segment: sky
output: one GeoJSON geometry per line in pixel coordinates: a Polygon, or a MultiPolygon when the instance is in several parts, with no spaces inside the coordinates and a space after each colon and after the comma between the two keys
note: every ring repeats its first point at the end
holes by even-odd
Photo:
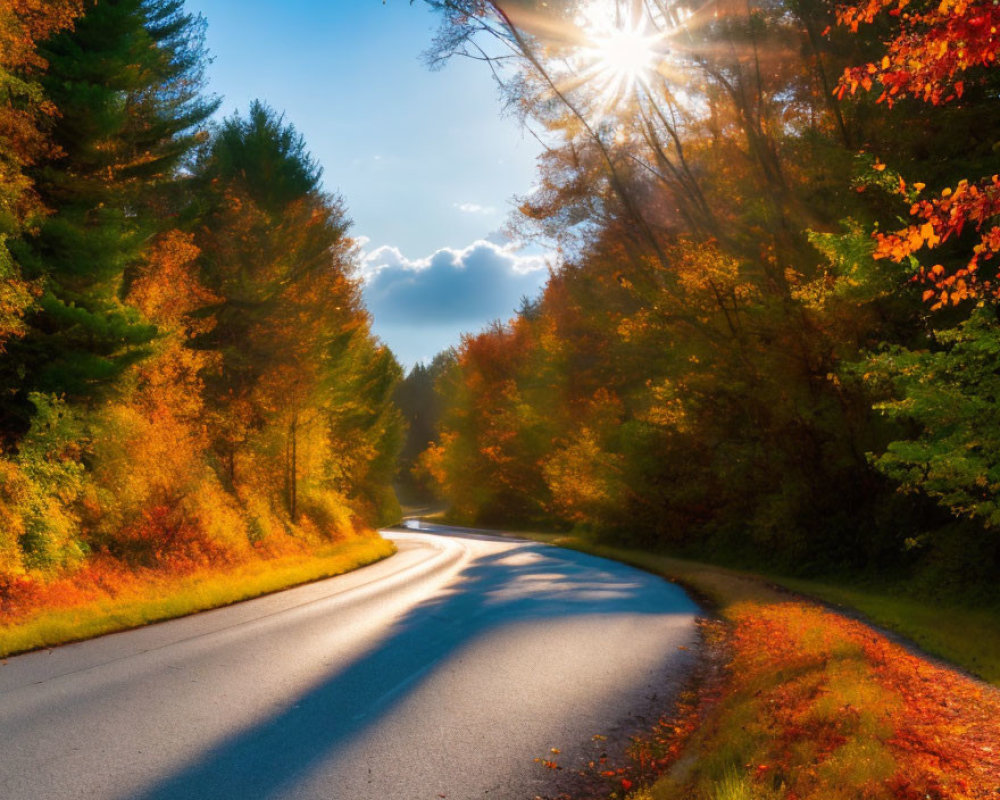
{"type": "Polygon", "coordinates": [[[422,2],[366,0],[186,0],[187,8],[207,18],[207,46],[214,60],[208,70],[209,90],[223,97],[222,116],[246,110],[253,99],[265,100],[302,133],[313,156],[323,166],[325,189],[341,194],[354,224],[350,234],[361,242],[366,303],[373,316],[374,331],[392,348],[405,369],[458,342],[462,332],[474,332],[495,319],[509,318],[523,295],[535,296],[546,279],[548,259],[536,251],[519,251],[499,234],[517,196],[530,192],[535,179],[535,158],[542,148],[514,119],[504,118],[495,86],[485,64],[456,58],[441,71],[430,71],[420,59],[436,31],[437,19],[422,2]]]}

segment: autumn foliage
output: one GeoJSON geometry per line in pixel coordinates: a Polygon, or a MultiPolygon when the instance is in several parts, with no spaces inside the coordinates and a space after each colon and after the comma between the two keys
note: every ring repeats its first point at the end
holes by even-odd
{"type": "Polygon", "coordinates": [[[996,172],[997,91],[992,7],[982,3],[869,2],[839,6],[821,2],[726,3],[693,7],[667,2],[605,4],[618,27],[661,32],[664,44],[649,56],[655,67],[606,97],[601,78],[608,68],[579,45],[596,36],[578,2],[529,3],[531,11],[506,14],[504,4],[460,0],[439,7],[443,25],[432,56],[478,55],[468,42],[490,35],[515,54],[496,63],[510,102],[552,141],[539,163],[538,187],[522,201],[513,228],[557,247],[561,260],[541,293],[509,318],[465,338],[438,384],[438,434],[417,464],[460,519],[584,529],[600,537],[800,573],[890,573],[933,594],[986,596],[1000,565],[995,509],[1000,488],[992,432],[996,429],[991,312],[971,313],[997,291],[997,180],[971,178],[996,172]],[[938,328],[927,307],[948,312],[938,328]]]}
{"type": "MultiPolygon", "coordinates": [[[[837,91],[840,98],[859,89],[872,90],[876,80],[884,87],[877,100],[890,106],[908,96],[934,105],[961,101],[968,84],[983,83],[985,69],[995,68],[1000,41],[996,34],[1000,13],[992,3],[946,1],[926,8],[905,2],[875,0],[839,9],[838,21],[856,33],[860,25],[873,23],[882,11],[898,19],[898,29],[887,43],[886,53],[879,62],[846,69],[837,91]]],[[[877,235],[876,258],[890,258],[898,263],[926,248],[932,250],[964,235],[971,241],[971,258],[954,268],[940,263],[918,269],[917,278],[930,286],[923,295],[935,310],[974,298],[995,298],[998,292],[996,263],[992,261],[1000,248],[1000,230],[994,222],[1000,213],[1000,183],[996,175],[974,181],[962,179],[953,187],[944,187],[937,196],[923,196],[924,183],[915,182],[910,189],[900,177],[899,193],[911,203],[909,214],[919,221],[896,233],[877,235]]]]}
{"type": "Polygon", "coordinates": [[[0,367],[0,622],[21,621],[42,611],[164,592],[185,576],[256,575],[253,565],[277,560],[298,564],[335,543],[363,536],[396,510],[390,482],[402,428],[390,399],[400,371],[393,357],[372,335],[354,272],[354,247],[342,203],[319,189],[319,171],[294,128],[262,102],[208,132],[207,122],[219,102],[204,95],[204,22],[175,0],[14,2],[0,3],[0,342],[5,350],[0,367]]]}
{"type": "Polygon", "coordinates": [[[848,90],[852,95],[859,87],[870,91],[877,80],[884,89],[877,99],[890,105],[904,98],[911,97],[935,104],[961,98],[965,88],[965,72],[995,65],[1000,44],[995,36],[1000,14],[992,2],[968,2],[964,0],[944,0],[939,3],[914,3],[909,0],[866,0],[858,4],[841,6],[838,11],[838,22],[856,34],[860,25],[873,23],[880,14],[885,13],[897,20],[898,27],[880,60],[866,65],[846,68],[837,94],[842,98],[848,90]]]}
{"type": "MultiPolygon", "coordinates": [[[[992,261],[1000,251],[1000,228],[993,223],[1000,213],[1000,179],[996,175],[972,185],[968,180],[961,180],[954,189],[943,189],[939,197],[917,198],[910,208],[910,215],[922,221],[901,231],[889,234],[876,234],[877,246],[875,252],[876,258],[890,258],[898,263],[926,247],[929,251],[969,231],[979,239],[972,247],[972,256],[965,264],[953,269],[947,269],[940,263],[917,269],[916,278],[933,286],[924,292],[924,300],[931,301],[933,311],[974,298],[995,298],[999,292],[996,272],[998,268],[992,261]]],[[[914,190],[919,193],[923,188],[923,184],[916,184],[914,190]]],[[[905,184],[900,191],[906,195],[905,184]]]]}
{"type": "Polygon", "coordinates": [[[23,2],[19,0],[5,0],[0,6],[0,353],[6,340],[24,334],[23,318],[33,301],[38,288],[26,280],[8,252],[8,240],[19,233],[32,216],[42,209],[32,181],[26,170],[55,148],[44,133],[45,124],[58,112],[54,105],[45,97],[38,82],[38,74],[47,64],[38,50],[39,43],[56,32],[70,27],[82,8],[81,0],[55,0],[51,2],[23,2]]]}

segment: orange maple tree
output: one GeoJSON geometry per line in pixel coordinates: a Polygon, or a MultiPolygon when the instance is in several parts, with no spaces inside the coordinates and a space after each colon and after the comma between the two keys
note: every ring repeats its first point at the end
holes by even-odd
{"type": "Polygon", "coordinates": [[[37,44],[57,32],[70,27],[83,8],[82,0],[0,0],[0,191],[6,192],[12,184],[23,191],[27,180],[19,174],[21,168],[39,156],[46,146],[45,137],[39,126],[42,119],[58,112],[43,96],[34,80],[47,64],[37,50],[37,44]]]}
{"type": "Polygon", "coordinates": [[[917,6],[906,0],[866,0],[858,4],[838,9],[838,21],[855,33],[862,23],[870,24],[885,10],[899,21],[899,32],[888,44],[886,53],[880,62],[846,69],[837,93],[841,98],[848,91],[853,94],[859,87],[869,91],[877,79],[884,88],[878,100],[890,105],[904,97],[914,97],[936,104],[962,97],[965,86],[961,77],[969,68],[994,66],[1000,44],[995,34],[1000,20],[1000,9],[989,0],[985,2],[968,2],[964,0],[943,0],[939,3],[917,6]]]}
{"type": "Polygon", "coordinates": [[[22,278],[6,249],[5,239],[42,208],[25,170],[53,148],[44,131],[44,121],[58,113],[53,104],[44,98],[36,79],[45,64],[36,47],[37,43],[58,31],[70,27],[82,8],[82,0],[0,0],[0,351],[8,339],[24,334],[22,317],[32,302],[36,288],[22,278]]]}
{"type": "MultiPolygon", "coordinates": [[[[968,2],[964,0],[942,0],[939,4],[911,5],[910,0],[869,0],[838,9],[838,22],[856,32],[861,24],[871,24],[884,10],[898,19],[899,28],[880,61],[846,69],[836,91],[838,98],[861,89],[871,90],[877,82],[883,87],[878,100],[889,105],[908,96],[936,105],[963,98],[968,71],[996,66],[1000,40],[996,31],[1000,21],[1000,8],[992,2],[968,2]]],[[[994,223],[1000,212],[1000,176],[996,175],[977,181],[961,180],[955,188],[946,188],[936,197],[921,197],[924,185],[899,182],[898,192],[911,202],[910,213],[917,221],[901,230],[887,234],[877,233],[876,258],[890,258],[898,263],[925,247],[930,250],[973,229],[979,238],[966,265],[951,271],[940,263],[918,271],[917,279],[930,284],[923,297],[937,308],[975,297],[1000,298],[997,270],[980,269],[1000,252],[1000,228],[994,223]]]]}

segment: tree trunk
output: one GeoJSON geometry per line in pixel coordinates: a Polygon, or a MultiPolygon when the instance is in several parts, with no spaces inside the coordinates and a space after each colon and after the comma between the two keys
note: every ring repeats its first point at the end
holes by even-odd
{"type": "Polygon", "coordinates": [[[288,509],[293,524],[297,515],[297,434],[298,420],[296,412],[292,417],[289,427],[286,451],[286,493],[288,509]]]}

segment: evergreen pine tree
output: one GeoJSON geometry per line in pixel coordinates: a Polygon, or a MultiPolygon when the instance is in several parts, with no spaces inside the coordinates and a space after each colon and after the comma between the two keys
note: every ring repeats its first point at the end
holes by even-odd
{"type": "Polygon", "coordinates": [[[37,192],[50,213],[38,220],[35,233],[17,244],[16,255],[27,278],[39,281],[43,289],[36,312],[27,319],[28,334],[12,345],[0,368],[0,384],[7,390],[0,404],[0,422],[5,430],[24,431],[31,416],[28,394],[37,390],[80,401],[108,387],[125,366],[142,357],[156,330],[121,302],[130,268],[139,262],[145,243],[174,212],[169,191],[178,179],[178,170],[202,136],[200,128],[218,105],[201,94],[206,57],[203,45],[203,20],[184,11],[182,0],[96,0],[71,29],[47,41],[41,53],[49,65],[42,82],[45,93],[60,111],[49,134],[59,153],[32,170],[37,192]]]}

